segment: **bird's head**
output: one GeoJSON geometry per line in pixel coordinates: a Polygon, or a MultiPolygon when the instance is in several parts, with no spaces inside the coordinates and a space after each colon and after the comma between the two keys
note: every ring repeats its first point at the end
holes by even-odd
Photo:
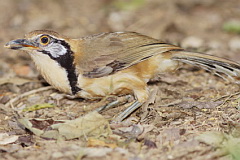
{"type": "Polygon", "coordinates": [[[68,42],[68,38],[58,34],[57,32],[46,30],[36,30],[26,34],[24,39],[19,39],[13,40],[9,42],[4,46],[7,48],[17,50],[22,50],[26,51],[30,54],[46,54],[52,58],[52,59],[56,59],[59,57],[63,56],[69,52],[70,50],[70,46],[68,42]]]}
{"type": "Polygon", "coordinates": [[[77,82],[77,78],[74,61],[74,53],[70,45],[74,40],[61,35],[56,32],[47,30],[36,30],[26,34],[24,39],[19,39],[13,40],[9,42],[4,46],[7,48],[17,50],[23,50],[29,53],[34,62],[38,69],[46,80],[56,88],[64,92],[73,94],[77,93],[80,89],[76,86],[77,82]]]}

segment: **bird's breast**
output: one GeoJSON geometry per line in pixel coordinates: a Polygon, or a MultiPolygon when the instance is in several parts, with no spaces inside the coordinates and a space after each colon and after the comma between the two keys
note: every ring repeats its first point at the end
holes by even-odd
{"type": "Polygon", "coordinates": [[[47,55],[40,53],[31,53],[30,55],[34,62],[38,70],[46,81],[55,88],[65,93],[71,94],[71,89],[67,75],[67,71],[56,62],[47,55]]]}

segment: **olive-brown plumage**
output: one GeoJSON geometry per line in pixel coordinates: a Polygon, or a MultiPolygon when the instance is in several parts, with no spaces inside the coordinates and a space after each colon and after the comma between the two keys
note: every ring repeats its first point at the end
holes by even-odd
{"type": "Polygon", "coordinates": [[[46,80],[46,81],[59,90],[66,93],[89,99],[101,98],[110,95],[117,95],[134,94],[137,101],[134,109],[138,107],[148,99],[148,95],[147,82],[160,73],[173,71],[177,69],[179,65],[179,61],[199,66],[207,70],[211,70],[217,74],[222,73],[237,81],[240,75],[240,64],[229,60],[209,55],[184,51],[184,49],[174,45],[169,44],[147,36],[132,32],[122,32],[104,33],[76,39],[72,39],[61,35],[53,31],[41,30],[37,30],[27,34],[24,39],[13,40],[6,44],[6,47],[12,49],[25,50],[30,54],[37,68],[46,80]]]}

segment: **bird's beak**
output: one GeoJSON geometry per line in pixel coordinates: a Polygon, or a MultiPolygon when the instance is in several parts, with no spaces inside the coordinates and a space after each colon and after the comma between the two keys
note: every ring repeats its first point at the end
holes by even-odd
{"type": "Polygon", "coordinates": [[[7,43],[4,47],[9,49],[18,50],[29,50],[27,51],[32,50],[36,50],[41,49],[32,42],[27,39],[15,39],[17,40],[13,40],[7,43]]]}

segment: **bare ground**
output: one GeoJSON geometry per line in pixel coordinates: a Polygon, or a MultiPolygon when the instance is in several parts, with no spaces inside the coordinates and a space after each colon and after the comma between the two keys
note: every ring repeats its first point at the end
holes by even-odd
{"type": "MultiPolygon", "coordinates": [[[[233,82],[225,80],[201,69],[184,64],[177,72],[161,75],[154,82],[148,83],[151,90],[151,101],[133,114],[121,124],[116,124],[110,120],[131,103],[132,98],[126,103],[102,113],[108,121],[112,131],[105,135],[91,137],[86,135],[81,137],[68,140],[49,138],[44,138],[35,134],[20,123],[19,119],[24,118],[28,119],[33,118],[38,128],[48,126],[58,120],[73,120],[89,113],[97,107],[109,102],[112,98],[101,101],[91,101],[80,99],[71,100],[61,93],[49,87],[36,70],[32,62],[27,54],[0,48],[0,159],[12,160],[19,159],[85,159],[130,159],[134,160],[147,159],[240,159],[240,127],[239,86],[233,82]],[[55,105],[55,107],[23,112],[23,108],[46,103],[55,105]],[[45,119],[52,120],[43,124],[35,119],[45,119]]],[[[240,36],[235,32],[231,32],[227,29],[223,29],[224,25],[234,21],[240,23],[240,0],[174,0],[170,1],[158,0],[135,0],[127,1],[105,0],[92,1],[76,0],[44,0],[40,1],[34,0],[9,0],[0,2],[0,46],[13,39],[23,37],[25,33],[37,29],[51,29],[74,38],[101,32],[118,31],[134,31],[176,44],[191,50],[202,52],[240,61],[240,36]]],[[[120,100],[125,97],[116,97],[112,99],[120,100]]]]}

